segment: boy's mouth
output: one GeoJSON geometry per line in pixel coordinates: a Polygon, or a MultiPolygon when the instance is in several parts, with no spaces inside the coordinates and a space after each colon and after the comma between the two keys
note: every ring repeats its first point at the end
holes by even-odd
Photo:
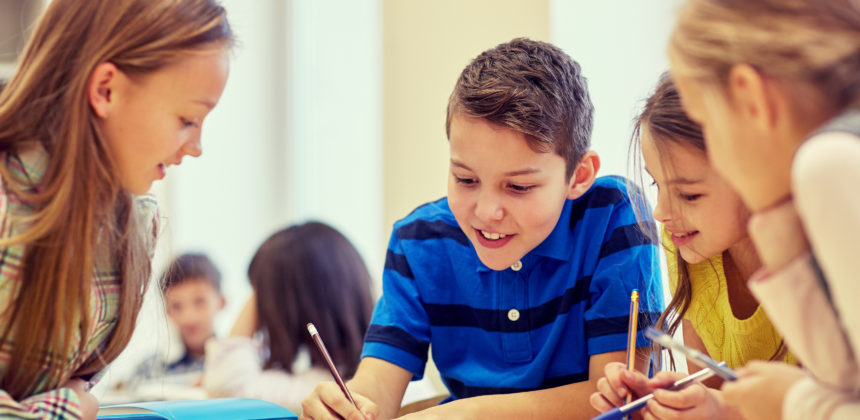
{"type": "Polygon", "coordinates": [[[487,248],[498,248],[506,245],[516,234],[505,234],[494,232],[488,232],[478,229],[474,229],[479,243],[483,246],[487,248]]]}
{"type": "Polygon", "coordinates": [[[491,233],[481,230],[479,230],[480,234],[485,238],[489,240],[495,240],[504,239],[504,238],[509,235],[498,233],[491,233]]]}

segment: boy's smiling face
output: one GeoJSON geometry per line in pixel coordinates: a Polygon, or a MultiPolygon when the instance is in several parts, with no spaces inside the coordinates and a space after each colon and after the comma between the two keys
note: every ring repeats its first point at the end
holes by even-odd
{"type": "Polygon", "coordinates": [[[448,189],[449,205],[461,229],[473,244],[481,261],[492,270],[503,270],[511,266],[546,239],[557,224],[565,200],[579,195],[574,189],[574,177],[566,180],[565,159],[553,152],[539,153],[530,147],[524,134],[508,128],[493,124],[483,119],[466,116],[458,113],[452,117],[450,128],[450,167],[448,189]]]}

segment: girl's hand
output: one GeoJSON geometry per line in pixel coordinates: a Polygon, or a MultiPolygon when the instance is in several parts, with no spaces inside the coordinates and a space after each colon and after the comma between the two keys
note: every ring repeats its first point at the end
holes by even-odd
{"type": "Polygon", "coordinates": [[[252,293],[236,320],[230,334],[232,336],[253,337],[258,328],[258,314],[256,302],[256,294],[252,293]]]}
{"type": "Polygon", "coordinates": [[[78,397],[82,414],[82,419],[89,420],[96,419],[98,409],[98,402],[94,395],[89,392],[89,383],[79,378],[73,378],[61,387],[66,388],[70,388],[74,390],[78,397]]]}
{"type": "Polygon", "coordinates": [[[300,420],[344,419],[349,420],[377,420],[379,413],[379,409],[376,404],[361,394],[351,391],[352,396],[361,411],[357,410],[346,397],[335,381],[329,381],[318,384],[312,393],[303,400],[300,420]]]}
{"type": "Polygon", "coordinates": [[[616,362],[606,363],[604,370],[604,377],[600,378],[597,383],[597,388],[598,392],[593,393],[590,398],[591,405],[598,411],[603,412],[625,404],[628,393],[632,393],[634,399],[653,391],[649,384],[648,378],[639,371],[629,371],[623,363],[616,362]]]}
{"type": "Polygon", "coordinates": [[[754,361],[737,371],[740,377],[737,381],[727,382],[722,386],[723,395],[727,405],[737,407],[746,418],[755,419],[781,419],[784,399],[787,392],[797,381],[806,377],[806,373],[800,368],[782,363],[754,361]]]}
{"type": "Polygon", "coordinates": [[[647,420],[666,419],[676,419],[680,418],[693,420],[706,419],[718,419],[725,418],[722,403],[713,392],[700,383],[694,383],[679,390],[672,390],[662,389],[670,386],[676,381],[686,376],[684,373],[663,371],[659,373],[649,381],[649,385],[654,388],[654,399],[648,402],[646,407],[643,411],[643,418],[647,420]]]}

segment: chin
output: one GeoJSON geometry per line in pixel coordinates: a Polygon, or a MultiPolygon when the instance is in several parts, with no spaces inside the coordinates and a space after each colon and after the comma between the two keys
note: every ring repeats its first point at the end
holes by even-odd
{"type": "Polygon", "coordinates": [[[145,184],[137,185],[132,185],[125,187],[129,192],[135,195],[143,195],[148,193],[151,188],[152,183],[145,184]]]}
{"type": "Polygon", "coordinates": [[[682,259],[685,263],[690,264],[697,264],[708,260],[710,257],[694,252],[696,251],[689,250],[680,253],[682,259]]]}
{"type": "Polygon", "coordinates": [[[518,259],[511,260],[499,258],[495,258],[483,255],[482,256],[479,252],[478,256],[480,260],[484,265],[493,270],[498,271],[502,271],[511,267],[518,259]]]}

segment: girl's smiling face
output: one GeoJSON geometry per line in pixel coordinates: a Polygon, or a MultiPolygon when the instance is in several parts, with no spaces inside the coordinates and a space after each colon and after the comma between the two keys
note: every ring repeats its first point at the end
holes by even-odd
{"type": "Polygon", "coordinates": [[[180,164],[185,155],[197,157],[202,153],[200,139],[203,120],[218,101],[225,86],[229,70],[228,49],[217,47],[196,52],[172,64],[148,74],[133,76],[125,74],[110,63],[102,63],[94,73],[90,91],[90,100],[97,115],[100,128],[116,165],[122,186],[135,194],[142,194],[148,191],[153,181],[164,178],[167,166],[180,164]]]}
{"type": "Polygon", "coordinates": [[[658,198],[653,215],[671,235],[672,242],[677,246],[684,261],[694,264],[721,253],[747,237],[746,229],[749,213],[738,195],[710,164],[704,151],[684,143],[653,137],[646,124],[642,126],[641,149],[646,171],[651,175],[658,190],[658,198]]]}

